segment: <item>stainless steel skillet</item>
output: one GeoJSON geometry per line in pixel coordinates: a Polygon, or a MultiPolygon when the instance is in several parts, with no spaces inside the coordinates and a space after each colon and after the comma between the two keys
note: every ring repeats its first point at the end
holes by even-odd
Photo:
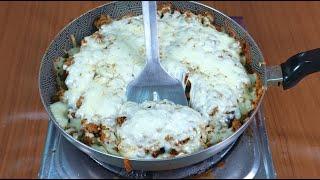
{"type": "MultiPolygon", "coordinates": [[[[230,137],[219,143],[201,151],[185,156],[163,160],[151,160],[129,159],[131,165],[134,170],[156,171],[174,169],[188,166],[204,160],[218,153],[236,141],[237,139],[250,124],[256,112],[260,105],[268,86],[275,85],[282,85],[284,89],[291,88],[304,77],[309,74],[320,70],[320,50],[318,49],[299,54],[289,59],[284,63],[280,65],[270,67],[266,66],[262,53],[250,35],[239,25],[227,16],[217,10],[202,4],[196,2],[174,1],[172,4],[175,9],[188,10],[196,14],[208,12],[213,14],[215,24],[223,27],[228,27],[238,38],[243,40],[247,43],[248,49],[251,55],[251,61],[250,66],[254,71],[258,73],[262,83],[261,96],[258,101],[255,108],[242,126],[230,137]]],[[[64,55],[64,49],[70,49],[71,45],[69,37],[74,34],[78,42],[84,37],[92,34],[95,30],[92,24],[97,17],[102,14],[107,14],[114,18],[118,18],[131,13],[137,15],[141,14],[141,2],[128,2],[120,1],[103,5],[87,12],[70,23],[63,29],[59,33],[50,44],[43,57],[41,64],[39,76],[39,83],[40,95],[45,108],[48,113],[50,118],[54,123],[61,134],[79,149],[91,157],[103,164],[109,164],[120,167],[124,167],[124,158],[117,156],[103,153],[92,148],[75,139],[64,131],[57,123],[49,107],[51,103],[51,98],[56,92],[56,83],[55,74],[53,70],[53,60],[58,57],[64,55]]]]}

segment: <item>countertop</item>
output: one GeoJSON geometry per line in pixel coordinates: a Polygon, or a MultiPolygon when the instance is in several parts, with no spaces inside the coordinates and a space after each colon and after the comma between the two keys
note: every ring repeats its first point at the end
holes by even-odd
{"type": "MultiPolygon", "coordinates": [[[[38,74],[40,61],[46,48],[57,33],[69,22],[83,13],[106,2],[77,2],[0,2],[0,78],[1,82],[0,99],[0,178],[36,178],[39,167],[47,129],[48,117],[41,103],[38,90],[38,74]]],[[[266,123],[274,164],[279,178],[299,178],[303,177],[320,178],[320,132],[319,128],[320,124],[320,72],[307,77],[293,88],[285,91],[278,87],[269,87],[263,102],[266,116],[266,123]]],[[[203,2],[231,16],[243,16],[248,31],[255,40],[261,49],[268,65],[274,65],[282,63],[289,57],[301,51],[320,47],[320,2],[203,2]]]]}

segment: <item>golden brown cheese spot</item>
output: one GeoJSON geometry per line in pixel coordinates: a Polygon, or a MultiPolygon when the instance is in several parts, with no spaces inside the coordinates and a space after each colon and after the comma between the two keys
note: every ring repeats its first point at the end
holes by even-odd
{"type": "Polygon", "coordinates": [[[229,25],[231,24],[225,23],[225,30],[228,35],[233,38],[236,38],[236,33],[234,29],[229,25]]]}
{"type": "Polygon", "coordinates": [[[111,17],[108,15],[101,15],[94,21],[94,25],[98,30],[102,25],[111,23],[112,21],[111,17]]]}
{"type": "Polygon", "coordinates": [[[187,143],[190,139],[189,137],[183,140],[177,142],[179,143],[175,143],[176,146],[181,145],[183,145],[187,143]]]}
{"type": "Polygon", "coordinates": [[[68,114],[68,118],[70,119],[74,119],[75,117],[75,112],[71,111],[69,111],[68,114]]]}
{"type": "Polygon", "coordinates": [[[179,141],[179,144],[183,144],[182,145],[187,143],[190,139],[189,137],[181,141],[179,141]]]}
{"type": "Polygon", "coordinates": [[[213,14],[208,12],[204,12],[204,16],[208,18],[211,24],[212,23],[213,25],[214,21],[214,15],[213,14]]]}
{"type": "Polygon", "coordinates": [[[256,90],[256,99],[254,99],[252,103],[253,107],[254,110],[258,105],[261,95],[262,97],[263,91],[263,87],[262,87],[263,85],[261,80],[259,76],[257,75],[258,78],[257,78],[255,86],[256,90]]]}
{"type": "Polygon", "coordinates": [[[212,125],[208,125],[205,127],[205,131],[208,133],[210,133],[214,131],[214,127],[212,125]]]}
{"type": "Polygon", "coordinates": [[[150,150],[148,149],[144,149],[145,154],[149,154],[150,152],[150,150]]]}
{"type": "Polygon", "coordinates": [[[235,120],[232,121],[232,130],[234,131],[238,130],[241,126],[242,125],[240,121],[240,120],[235,119],[235,120]]]}
{"type": "Polygon", "coordinates": [[[84,127],[85,132],[92,133],[94,136],[95,137],[102,142],[105,142],[107,140],[107,136],[102,130],[106,127],[100,124],[101,125],[99,125],[91,123],[87,124],[85,124],[84,127]]]}
{"type": "Polygon", "coordinates": [[[228,31],[228,33],[231,37],[236,38],[236,32],[231,28],[229,28],[228,31]]]}
{"type": "Polygon", "coordinates": [[[84,124],[87,122],[87,119],[83,119],[80,121],[82,126],[84,124]]]}
{"type": "Polygon", "coordinates": [[[82,39],[81,42],[81,46],[86,46],[87,45],[87,41],[84,39],[82,39]]]}
{"type": "Polygon", "coordinates": [[[128,13],[121,17],[120,19],[126,19],[134,16],[136,15],[132,12],[128,12],[128,13]]]}
{"type": "Polygon", "coordinates": [[[166,141],[172,141],[173,139],[173,137],[169,135],[168,134],[165,138],[166,141]]]}
{"type": "Polygon", "coordinates": [[[116,123],[120,126],[124,123],[127,117],[123,116],[119,117],[116,118],[116,123]]]}
{"type": "Polygon", "coordinates": [[[193,14],[191,11],[187,10],[186,12],[185,10],[184,16],[185,14],[185,19],[188,23],[193,14]]]}
{"type": "Polygon", "coordinates": [[[62,101],[63,100],[64,92],[65,94],[65,89],[64,89],[60,87],[59,88],[59,89],[56,94],[52,97],[52,101],[55,102],[62,101]]]}
{"type": "Polygon", "coordinates": [[[247,42],[243,39],[240,40],[241,47],[241,51],[243,54],[247,54],[245,53],[249,50],[248,47],[249,49],[247,42]]]}
{"type": "Polygon", "coordinates": [[[99,133],[99,132],[101,129],[98,125],[91,123],[85,125],[85,129],[90,133],[95,133],[93,134],[99,133]]]}
{"type": "Polygon", "coordinates": [[[113,147],[112,149],[117,152],[119,152],[119,151],[118,147],[113,147]]]}
{"type": "Polygon", "coordinates": [[[93,142],[92,138],[91,138],[87,136],[83,136],[82,140],[81,140],[84,144],[89,145],[89,146],[93,144],[93,142]]]}
{"type": "Polygon", "coordinates": [[[69,59],[68,57],[64,63],[64,65],[68,66],[68,67],[72,65],[73,63],[74,65],[74,59],[71,57],[69,57],[69,59]]]}
{"type": "Polygon", "coordinates": [[[211,142],[208,141],[205,143],[206,147],[209,147],[213,145],[211,142]]]}
{"type": "Polygon", "coordinates": [[[99,133],[100,138],[99,136],[99,138],[103,143],[106,139],[106,136],[101,130],[99,133]]]}
{"type": "Polygon", "coordinates": [[[66,131],[67,133],[71,135],[77,132],[77,130],[75,130],[75,129],[71,127],[72,128],[68,127],[67,126],[66,131]]]}
{"type": "Polygon", "coordinates": [[[249,46],[248,42],[247,42],[243,39],[238,40],[240,41],[241,47],[241,55],[244,55],[245,57],[245,61],[246,59],[245,65],[244,65],[246,70],[249,74],[253,74],[254,73],[252,68],[251,66],[252,62],[252,58],[250,50],[250,46],[249,46]]]}
{"type": "Polygon", "coordinates": [[[175,156],[179,154],[178,151],[174,150],[176,149],[172,149],[169,151],[170,155],[175,156]]]}
{"type": "Polygon", "coordinates": [[[82,101],[84,97],[83,96],[79,96],[81,97],[77,100],[76,105],[77,109],[78,107],[79,109],[82,104],[82,101]]]}
{"type": "Polygon", "coordinates": [[[209,114],[209,116],[214,116],[218,111],[218,107],[215,107],[209,114]]]}
{"type": "Polygon", "coordinates": [[[160,13],[164,13],[162,14],[169,12],[171,12],[172,6],[172,4],[167,2],[163,3],[160,3],[157,7],[158,10],[162,12],[160,13]]]}
{"type": "Polygon", "coordinates": [[[72,33],[70,36],[70,37],[73,47],[77,47],[77,45],[75,37],[72,33]]]}
{"type": "Polygon", "coordinates": [[[96,41],[100,43],[101,42],[103,41],[104,36],[98,32],[95,32],[92,36],[96,41]]]}
{"type": "Polygon", "coordinates": [[[222,27],[218,25],[214,25],[217,31],[222,32],[222,27]]]}
{"type": "Polygon", "coordinates": [[[160,154],[164,154],[165,152],[165,150],[163,146],[162,148],[161,148],[156,151],[152,152],[152,157],[157,158],[160,154]]]}
{"type": "Polygon", "coordinates": [[[108,129],[105,125],[101,125],[101,129],[103,130],[107,130],[108,129]]]}

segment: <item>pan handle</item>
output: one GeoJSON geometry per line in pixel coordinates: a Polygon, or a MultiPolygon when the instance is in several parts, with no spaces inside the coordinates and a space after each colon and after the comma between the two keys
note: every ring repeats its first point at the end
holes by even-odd
{"type": "Polygon", "coordinates": [[[306,76],[312,73],[320,71],[320,48],[316,49],[315,49],[304,52],[301,52],[291,57],[285,62],[279,65],[270,67],[267,67],[266,71],[267,85],[278,85],[278,86],[282,84],[284,90],[288,89],[294,86],[301,80],[306,76]]]}

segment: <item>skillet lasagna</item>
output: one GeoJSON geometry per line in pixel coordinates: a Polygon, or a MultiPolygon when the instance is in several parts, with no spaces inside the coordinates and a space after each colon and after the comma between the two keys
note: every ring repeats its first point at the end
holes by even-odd
{"type": "Polygon", "coordinates": [[[235,33],[227,29],[215,26],[212,15],[208,14],[196,15],[190,12],[182,12],[165,7],[158,11],[158,28],[161,64],[171,76],[180,80],[184,85],[189,102],[189,106],[183,106],[175,104],[167,100],[153,101],[147,101],[141,104],[137,104],[126,100],[126,85],[135,78],[145,65],[145,46],[142,16],[127,16],[117,20],[113,20],[107,16],[103,15],[93,23],[99,29],[90,36],[86,37],[81,41],[81,45],[69,50],[66,56],[58,58],[54,62],[59,90],[54,98],[54,102],[51,106],[51,111],[60,126],[75,138],[100,151],[128,158],[139,159],[169,158],[193,153],[222,141],[228,137],[239,128],[249,114],[256,106],[259,95],[261,84],[257,74],[246,68],[249,61],[245,44],[235,37],[235,33]]]}

